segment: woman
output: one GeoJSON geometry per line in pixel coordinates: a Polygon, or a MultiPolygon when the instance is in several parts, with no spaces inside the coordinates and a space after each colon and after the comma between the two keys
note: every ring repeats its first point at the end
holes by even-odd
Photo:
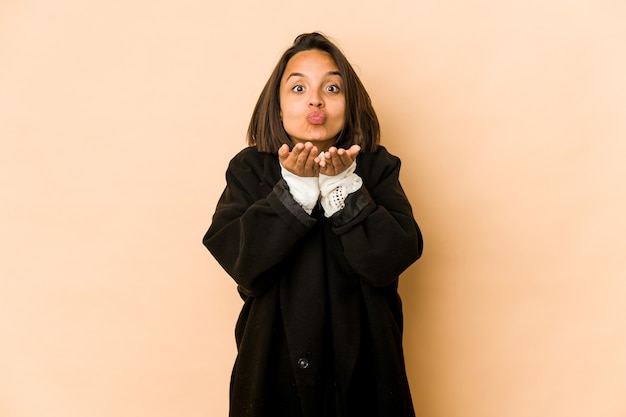
{"type": "Polygon", "coordinates": [[[237,284],[244,303],[235,331],[238,353],[231,379],[230,416],[278,417],[365,416],[398,417],[414,415],[403,359],[401,302],[397,292],[398,276],[422,254],[422,237],[399,181],[400,161],[379,144],[379,124],[368,95],[347,59],[335,45],[318,32],[298,36],[292,46],[282,56],[262,92],[254,110],[248,132],[248,146],[231,160],[226,175],[227,183],[203,242],[237,284]]]}

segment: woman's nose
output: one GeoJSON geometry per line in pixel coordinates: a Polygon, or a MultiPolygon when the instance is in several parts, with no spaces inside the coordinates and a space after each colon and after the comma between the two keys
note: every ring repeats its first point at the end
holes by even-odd
{"type": "Polygon", "coordinates": [[[322,107],[323,105],[323,101],[320,96],[319,93],[315,92],[313,92],[310,97],[309,100],[309,106],[314,107],[322,107]]]}

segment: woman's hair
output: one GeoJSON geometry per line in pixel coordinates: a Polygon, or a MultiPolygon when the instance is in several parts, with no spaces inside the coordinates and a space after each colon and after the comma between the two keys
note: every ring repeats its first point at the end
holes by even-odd
{"type": "Polygon", "coordinates": [[[280,98],[279,93],[281,80],[287,64],[292,57],[300,52],[310,50],[318,50],[328,53],[332,58],[337,66],[342,77],[345,96],[345,125],[338,135],[335,146],[345,148],[355,144],[359,145],[363,152],[370,152],[375,150],[380,140],[380,126],[368,94],[353,68],[339,48],[319,32],[300,34],[294,41],[293,45],[284,52],[263,89],[254,109],[249,126],[247,136],[248,146],[256,145],[260,152],[277,152],[280,146],[285,143],[293,144],[290,138],[284,129],[280,115],[280,98]]]}

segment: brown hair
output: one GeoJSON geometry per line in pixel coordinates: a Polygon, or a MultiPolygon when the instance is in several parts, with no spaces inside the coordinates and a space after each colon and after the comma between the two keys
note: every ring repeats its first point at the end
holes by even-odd
{"type": "Polygon", "coordinates": [[[300,34],[294,41],[293,45],[284,52],[263,89],[254,109],[249,126],[247,136],[248,145],[255,145],[260,152],[277,152],[280,146],[285,143],[293,144],[284,128],[280,115],[280,101],[279,94],[280,82],[288,62],[295,55],[300,52],[315,49],[328,53],[333,59],[338,68],[343,80],[346,104],[344,128],[339,133],[335,146],[346,148],[356,144],[360,146],[362,152],[370,152],[375,150],[380,140],[380,126],[369,96],[350,63],[338,47],[319,32],[300,34]]]}

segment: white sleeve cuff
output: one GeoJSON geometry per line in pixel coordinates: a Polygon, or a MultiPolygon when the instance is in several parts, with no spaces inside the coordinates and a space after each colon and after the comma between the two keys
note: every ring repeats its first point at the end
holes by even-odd
{"type": "Polygon", "coordinates": [[[296,202],[310,215],[318,201],[320,193],[319,185],[319,181],[317,177],[301,177],[294,174],[284,168],[281,163],[281,175],[288,185],[290,193],[296,202]]]}
{"type": "Polygon", "coordinates": [[[344,208],[345,204],[345,200],[349,194],[354,192],[361,188],[362,184],[362,179],[355,173],[356,167],[356,161],[354,161],[350,167],[345,171],[335,176],[319,175],[319,183],[321,195],[321,203],[326,217],[330,217],[335,213],[344,208]]]}

